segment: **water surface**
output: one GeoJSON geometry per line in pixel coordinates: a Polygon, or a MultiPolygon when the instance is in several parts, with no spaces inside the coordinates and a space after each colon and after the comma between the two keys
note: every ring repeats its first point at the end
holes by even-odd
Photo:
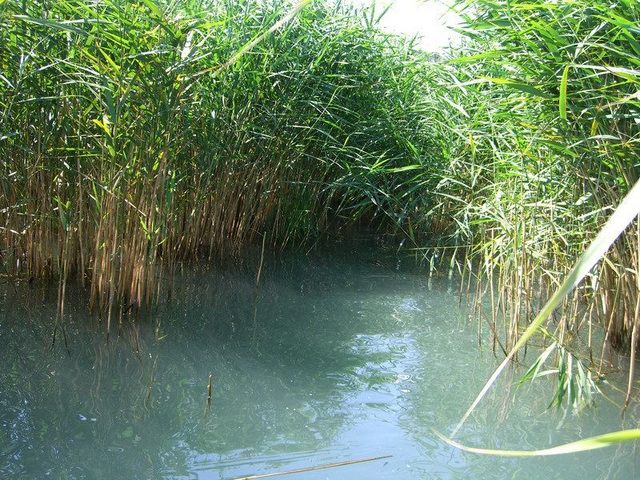
{"type": "MultiPolygon", "coordinates": [[[[497,363],[487,346],[479,350],[477,326],[460,306],[456,280],[431,279],[409,259],[374,249],[345,247],[339,250],[308,255],[288,253],[285,258],[267,257],[256,289],[257,262],[250,259],[242,266],[188,271],[174,283],[169,300],[138,321],[125,317],[106,342],[104,324],[85,311],[86,298],[79,288],[71,288],[62,324],[52,342],[56,322],[55,287],[0,285],[0,478],[138,479],[227,479],[389,454],[387,459],[328,470],[289,475],[286,479],[624,479],[640,477],[640,458],[633,444],[563,457],[518,460],[484,457],[460,452],[436,440],[431,429],[449,433],[497,363]],[[211,406],[207,405],[208,374],[213,377],[211,406]]],[[[622,421],[619,410],[604,400],[581,415],[548,409],[550,388],[545,382],[516,390],[513,386],[521,371],[509,372],[457,437],[468,444],[493,448],[543,448],[590,435],[635,426],[633,409],[622,421]]]]}

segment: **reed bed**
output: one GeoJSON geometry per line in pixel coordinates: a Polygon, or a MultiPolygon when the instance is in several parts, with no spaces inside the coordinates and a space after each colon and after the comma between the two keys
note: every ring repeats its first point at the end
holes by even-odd
{"type": "MultiPolygon", "coordinates": [[[[467,40],[457,49],[435,56],[416,50],[411,41],[378,31],[380,12],[321,1],[306,3],[206,0],[58,0],[47,2],[0,2],[0,253],[5,275],[57,279],[62,310],[66,283],[75,278],[89,289],[91,306],[107,317],[146,305],[162,297],[163,281],[185,260],[239,256],[246,246],[263,243],[272,248],[304,244],[351,224],[364,223],[397,235],[404,243],[430,257],[432,267],[458,268],[475,299],[491,305],[486,321],[494,336],[494,348],[507,352],[640,175],[639,125],[640,111],[640,8],[636,2],[458,1],[455,6],[466,22],[459,28],[467,40]]],[[[633,352],[640,342],[640,227],[637,220],[558,310],[546,330],[562,359],[580,349],[586,370],[601,370],[606,362],[603,345],[593,341],[592,329],[599,323],[604,329],[606,345],[633,352]],[[588,345],[572,344],[581,328],[588,328],[588,345]]]]}
{"type": "MultiPolygon", "coordinates": [[[[550,297],[571,267],[640,176],[640,97],[640,47],[637,41],[640,23],[640,7],[636,1],[586,2],[502,1],[455,2],[464,22],[459,29],[466,39],[461,49],[443,61],[438,87],[443,103],[450,105],[442,128],[449,126],[452,140],[447,163],[435,193],[440,199],[437,207],[422,208],[423,217],[414,220],[423,232],[435,217],[444,227],[443,245],[463,253],[455,260],[471,285],[478,305],[490,304],[487,322],[494,335],[494,349],[500,346],[505,353],[512,348],[545,299],[550,297]]],[[[552,340],[567,347],[558,360],[566,365],[566,353],[577,354],[587,368],[600,373],[607,363],[606,345],[631,353],[632,374],[640,320],[640,231],[637,218],[579,287],[555,312],[545,330],[552,340]],[[604,327],[605,342],[594,342],[593,331],[596,325],[604,327]],[[577,342],[580,328],[588,332],[586,345],[577,342]]],[[[560,395],[578,387],[570,373],[558,371],[560,395]]]]}
{"type": "Polygon", "coordinates": [[[423,93],[427,85],[423,57],[408,41],[378,32],[374,10],[357,11],[324,2],[295,5],[283,2],[185,0],[180,2],[107,0],[58,0],[50,2],[7,1],[0,3],[0,251],[8,274],[60,280],[59,300],[63,306],[66,282],[73,277],[88,285],[91,306],[106,315],[109,326],[114,307],[121,312],[149,304],[161,296],[162,279],[186,259],[236,256],[243,247],[263,238],[274,248],[315,238],[331,226],[383,217],[396,182],[403,175],[381,175],[384,171],[401,169],[433,145],[423,93]]]}

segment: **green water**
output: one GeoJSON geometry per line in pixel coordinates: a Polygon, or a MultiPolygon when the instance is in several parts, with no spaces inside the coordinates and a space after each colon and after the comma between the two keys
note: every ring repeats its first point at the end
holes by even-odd
{"type": "MultiPolygon", "coordinates": [[[[189,272],[176,281],[169,301],[135,324],[126,318],[107,343],[103,325],[86,313],[83,293],[70,289],[62,329],[58,330],[53,348],[56,288],[0,285],[0,478],[112,479],[230,479],[243,475],[274,472],[382,455],[393,456],[380,461],[280,477],[290,479],[627,479],[640,477],[640,458],[634,444],[562,457],[520,460],[484,457],[463,453],[437,441],[431,429],[449,432],[497,363],[488,348],[479,349],[476,325],[459,306],[456,281],[430,279],[409,260],[368,248],[339,251],[265,259],[259,290],[255,286],[257,262],[247,261],[244,267],[189,272]],[[213,375],[212,403],[207,407],[208,373],[213,375]]],[[[547,409],[550,389],[544,382],[516,391],[512,385],[519,372],[510,372],[486,400],[457,437],[468,444],[497,448],[542,448],[589,435],[635,426],[636,411],[628,411],[624,422],[618,409],[603,400],[581,415],[547,409]]]]}

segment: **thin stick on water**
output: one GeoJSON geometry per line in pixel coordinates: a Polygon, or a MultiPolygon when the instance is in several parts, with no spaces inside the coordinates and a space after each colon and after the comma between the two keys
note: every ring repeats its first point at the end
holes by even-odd
{"type": "Polygon", "coordinates": [[[259,295],[260,283],[261,275],[263,266],[265,249],[266,235],[267,234],[263,233],[262,245],[261,254],[259,265],[256,277],[256,280],[254,296],[253,326],[252,345],[255,345],[257,328],[257,315],[259,295]]]}
{"type": "Polygon", "coordinates": [[[328,464],[319,465],[294,469],[286,471],[276,472],[264,474],[260,474],[237,477],[229,480],[254,480],[297,473],[301,473],[334,468],[356,464],[365,463],[393,457],[391,455],[381,456],[364,458],[328,464]]]}
{"type": "Polygon", "coordinates": [[[266,234],[263,234],[262,246],[261,251],[261,255],[260,259],[259,266],[256,277],[256,287],[257,289],[260,283],[261,274],[264,260],[265,246],[266,238],[266,234]]]}
{"type": "Polygon", "coordinates": [[[147,387],[147,394],[145,398],[144,405],[146,408],[148,405],[148,403],[151,398],[153,386],[154,384],[154,378],[157,361],[158,356],[156,354],[156,356],[152,365],[150,375],[149,381],[147,387]]]}

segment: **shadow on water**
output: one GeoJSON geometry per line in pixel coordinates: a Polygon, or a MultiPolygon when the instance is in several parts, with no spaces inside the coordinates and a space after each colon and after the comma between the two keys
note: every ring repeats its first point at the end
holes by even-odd
{"type": "MultiPolygon", "coordinates": [[[[134,324],[125,319],[118,336],[106,343],[101,325],[85,313],[83,293],[71,287],[63,324],[69,351],[65,348],[60,334],[52,347],[51,336],[55,321],[55,305],[46,291],[19,286],[17,290],[3,287],[0,339],[4,368],[0,371],[1,473],[9,476],[93,478],[179,476],[200,469],[215,469],[222,478],[261,468],[276,468],[298,459],[304,463],[319,458],[314,452],[330,449],[332,439],[352,421],[349,400],[363,387],[386,382],[374,366],[382,364],[390,357],[385,345],[370,345],[369,335],[386,335],[390,325],[366,320],[367,299],[355,300],[356,296],[382,295],[386,287],[365,277],[371,265],[344,264],[339,277],[335,277],[335,259],[319,262],[300,255],[293,261],[270,260],[256,295],[255,275],[251,268],[188,272],[173,289],[173,301],[157,308],[149,318],[134,324]],[[207,374],[213,373],[212,406],[206,409],[207,374]]],[[[378,271],[388,268],[373,264],[378,271]]]]}
{"type": "MultiPolygon", "coordinates": [[[[84,294],[71,288],[64,320],[68,351],[59,335],[52,349],[51,335],[55,321],[55,303],[37,288],[1,286],[0,302],[0,478],[196,478],[223,479],[385,454],[394,457],[377,463],[346,467],[339,471],[309,472],[295,478],[430,478],[576,478],[586,472],[611,473],[611,453],[594,457],[592,464],[574,462],[569,470],[577,476],[555,477],[558,464],[550,460],[540,468],[530,461],[494,460],[462,454],[433,440],[432,427],[446,431],[458,418],[495,363],[491,356],[478,351],[475,331],[458,305],[456,290],[449,281],[428,281],[410,260],[368,248],[346,249],[308,256],[297,254],[266,258],[260,284],[256,289],[256,265],[250,258],[242,267],[219,267],[214,271],[194,268],[183,274],[172,287],[172,301],[163,303],[139,322],[125,317],[118,334],[105,342],[104,326],[86,313],[84,294]],[[206,406],[209,374],[213,375],[211,406],[206,406]]],[[[478,443],[489,440],[493,446],[537,446],[562,439],[556,428],[560,416],[546,411],[531,393],[509,417],[502,408],[479,412],[476,427],[467,428],[465,439],[478,443]]],[[[616,421],[611,412],[576,421],[567,435],[612,428],[616,421]]],[[[638,460],[628,459],[629,448],[619,454],[628,456],[611,478],[621,478],[638,470],[638,460]]],[[[512,397],[501,392],[488,404],[509,404],[512,397]]]]}

